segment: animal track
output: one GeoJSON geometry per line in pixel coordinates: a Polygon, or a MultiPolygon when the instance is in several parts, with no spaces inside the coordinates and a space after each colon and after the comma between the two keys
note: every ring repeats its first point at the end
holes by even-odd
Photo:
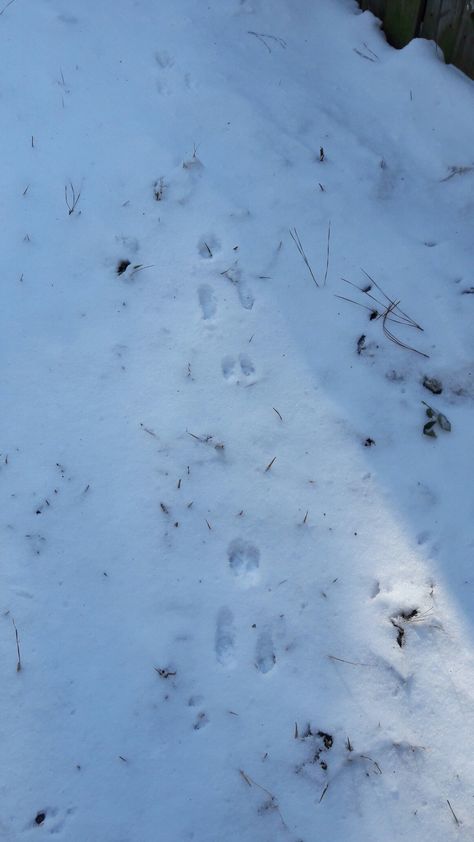
{"type": "Polygon", "coordinates": [[[221,365],[223,375],[226,380],[231,379],[234,373],[236,363],[235,359],[229,356],[223,358],[221,365]]]}
{"type": "Polygon", "coordinates": [[[259,566],[260,552],[256,546],[249,542],[244,541],[240,539],[236,539],[230,543],[228,550],[228,557],[230,568],[235,576],[248,581],[250,583],[255,582],[259,566]]]}
{"type": "Polygon", "coordinates": [[[216,657],[219,663],[223,666],[230,667],[234,662],[234,653],[235,637],[234,620],[232,612],[228,608],[224,607],[218,613],[215,637],[215,647],[216,657]]]}
{"type": "Polygon", "coordinates": [[[251,376],[255,374],[255,367],[249,356],[245,354],[239,354],[239,364],[240,372],[236,373],[237,365],[236,359],[230,356],[224,357],[221,364],[223,376],[227,380],[233,380],[238,383],[241,382],[254,383],[255,379],[251,376]],[[239,376],[243,375],[243,380],[239,376]]]}
{"type": "Polygon", "coordinates": [[[195,707],[199,705],[200,705],[203,700],[203,696],[201,695],[197,695],[195,696],[191,696],[188,701],[188,706],[191,707],[195,707]]]}
{"type": "Polygon", "coordinates": [[[199,287],[198,292],[199,303],[202,311],[202,318],[205,320],[211,319],[215,316],[217,309],[217,304],[215,294],[213,288],[206,284],[204,284],[199,287]]]}
{"type": "Polygon", "coordinates": [[[236,288],[240,303],[243,308],[249,310],[253,307],[255,300],[252,292],[245,281],[242,281],[242,272],[238,265],[238,260],[233,265],[226,270],[223,274],[234,286],[236,288]]]}
{"type": "Polygon", "coordinates": [[[201,257],[207,259],[211,259],[216,252],[220,251],[220,243],[218,239],[212,235],[208,235],[201,238],[198,244],[198,251],[201,257]]]}
{"type": "Polygon", "coordinates": [[[199,730],[209,724],[209,720],[205,712],[201,711],[197,716],[196,720],[193,726],[193,730],[199,730]]]}
{"type": "Polygon", "coordinates": [[[239,354],[239,360],[241,369],[244,376],[248,377],[255,373],[255,368],[249,356],[245,354],[239,354]]]}
{"type": "Polygon", "coordinates": [[[174,58],[165,50],[155,52],[155,58],[157,63],[162,70],[174,66],[174,58]]]}
{"type": "Polygon", "coordinates": [[[168,82],[169,76],[166,72],[173,67],[174,59],[165,51],[160,51],[155,53],[155,58],[161,72],[160,74],[160,78],[157,79],[156,84],[157,89],[160,94],[165,96],[172,93],[172,89],[168,82]]]}
{"type": "Polygon", "coordinates": [[[255,299],[250,288],[244,283],[240,282],[237,286],[238,294],[241,305],[244,309],[248,310],[252,310],[255,300],[255,299]]]}
{"type": "Polygon", "coordinates": [[[255,664],[258,671],[265,674],[272,670],[276,662],[276,656],[274,651],[274,647],[272,635],[268,630],[265,630],[259,634],[256,645],[255,656],[255,664]]]}

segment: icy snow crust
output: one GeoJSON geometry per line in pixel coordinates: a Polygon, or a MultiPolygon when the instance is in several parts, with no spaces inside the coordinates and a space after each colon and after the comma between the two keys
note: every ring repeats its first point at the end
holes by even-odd
{"type": "Polygon", "coordinates": [[[432,43],[417,41],[399,53],[387,46],[376,19],[349,0],[118,1],[15,0],[1,10],[1,207],[2,229],[1,598],[0,839],[11,842],[55,835],[66,842],[356,842],[470,838],[474,827],[473,496],[473,83],[443,63],[432,43]],[[420,328],[385,320],[393,335],[425,355],[399,347],[383,333],[383,309],[349,283],[369,287],[363,268],[420,328]],[[424,400],[448,418],[452,429],[427,438],[424,400]],[[434,396],[421,384],[425,376],[439,378],[443,392],[434,396]],[[290,235],[299,236],[318,288],[290,235]]]}

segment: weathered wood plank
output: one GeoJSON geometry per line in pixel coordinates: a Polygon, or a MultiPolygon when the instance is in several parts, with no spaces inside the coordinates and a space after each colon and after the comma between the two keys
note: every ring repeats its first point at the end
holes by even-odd
{"type": "Polygon", "coordinates": [[[442,50],[446,62],[454,64],[474,79],[474,0],[358,0],[362,9],[371,11],[381,18],[388,42],[398,48],[405,46],[412,39],[419,36],[436,41],[442,50]]]}
{"type": "Polygon", "coordinates": [[[386,33],[388,41],[394,46],[399,48],[403,47],[418,35],[421,19],[425,5],[424,0],[387,0],[386,9],[384,19],[384,29],[386,33]]]}

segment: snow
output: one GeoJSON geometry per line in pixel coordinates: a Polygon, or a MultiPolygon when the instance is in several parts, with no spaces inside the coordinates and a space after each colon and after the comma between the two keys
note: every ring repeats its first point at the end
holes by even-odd
{"type": "Polygon", "coordinates": [[[0,838],[10,842],[51,834],[70,842],[269,842],[447,840],[473,834],[474,732],[473,683],[473,344],[472,145],[474,86],[460,71],[444,65],[433,43],[415,41],[399,53],[387,45],[377,19],[350,0],[119,1],[18,0],[1,9],[2,251],[1,594],[0,838]],[[382,313],[389,303],[364,272],[423,330],[388,320],[385,324],[411,351],[385,336],[381,319],[339,295],[382,313]],[[424,401],[448,418],[453,429],[424,437],[424,401]],[[421,384],[425,376],[440,378],[443,392],[434,396],[421,384]],[[289,232],[298,236],[318,285],[314,282],[289,232]]]}

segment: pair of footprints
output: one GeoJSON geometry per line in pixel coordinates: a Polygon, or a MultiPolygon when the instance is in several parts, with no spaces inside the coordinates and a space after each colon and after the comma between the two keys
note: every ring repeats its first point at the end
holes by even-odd
{"type": "MultiPolygon", "coordinates": [[[[257,546],[250,542],[237,538],[229,544],[227,552],[229,566],[232,573],[245,586],[251,586],[256,584],[258,580],[260,559],[260,552],[257,546]]],[[[228,608],[223,606],[218,613],[215,637],[215,651],[217,660],[222,666],[232,667],[235,662],[235,643],[236,635],[233,612],[228,608]]],[[[274,649],[273,637],[270,629],[266,628],[257,634],[254,661],[256,669],[263,674],[270,672],[276,663],[276,657],[274,649]]]]}
{"type": "MultiPolygon", "coordinates": [[[[201,284],[198,289],[198,299],[201,310],[202,318],[205,322],[211,320],[217,315],[217,297],[214,288],[208,284],[201,284]]],[[[239,302],[243,309],[248,310],[252,309],[255,301],[254,297],[249,287],[244,282],[240,281],[235,284],[239,302]]]]}
{"type": "MultiPolygon", "coordinates": [[[[222,607],[219,612],[217,618],[215,637],[215,647],[216,659],[223,667],[230,668],[235,664],[236,633],[233,613],[228,607],[222,607]]],[[[259,633],[255,644],[254,663],[256,669],[263,674],[270,672],[276,664],[276,656],[272,633],[266,628],[259,633]]]]}
{"type": "Polygon", "coordinates": [[[250,357],[246,354],[240,354],[238,360],[230,356],[224,357],[221,364],[222,374],[227,381],[237,383],[243,382],[250,385],[256,382],[255,377],[255,367],[250,357]]]}
{"type": "MultiPolygon", "coordinates": [[[[210,720],[208,716],[204,710],[200,710],[197,714],[196,718],[193,725],[193,730],[197,731],[200,730],[208,725],[210,720]]],[[[188,702],[188,706],[193,708],[196,707],[200,707],[203,701],[203,697],[199,695],[190,697],[188,702]]]]}
{"type": "Polygon", "coordinates": [[[188,72],[183,73],[178,70],[173,70],[175,63],[175,58],[165,50],[160,50],[155,53],[155,60],[160,72],[156,82],[156,87],[159,94],[163,96],[167,96],[171,95],[177,90],[184,87],[185,90],[193,90],[196,85],[190,73],[188,72]]]}

